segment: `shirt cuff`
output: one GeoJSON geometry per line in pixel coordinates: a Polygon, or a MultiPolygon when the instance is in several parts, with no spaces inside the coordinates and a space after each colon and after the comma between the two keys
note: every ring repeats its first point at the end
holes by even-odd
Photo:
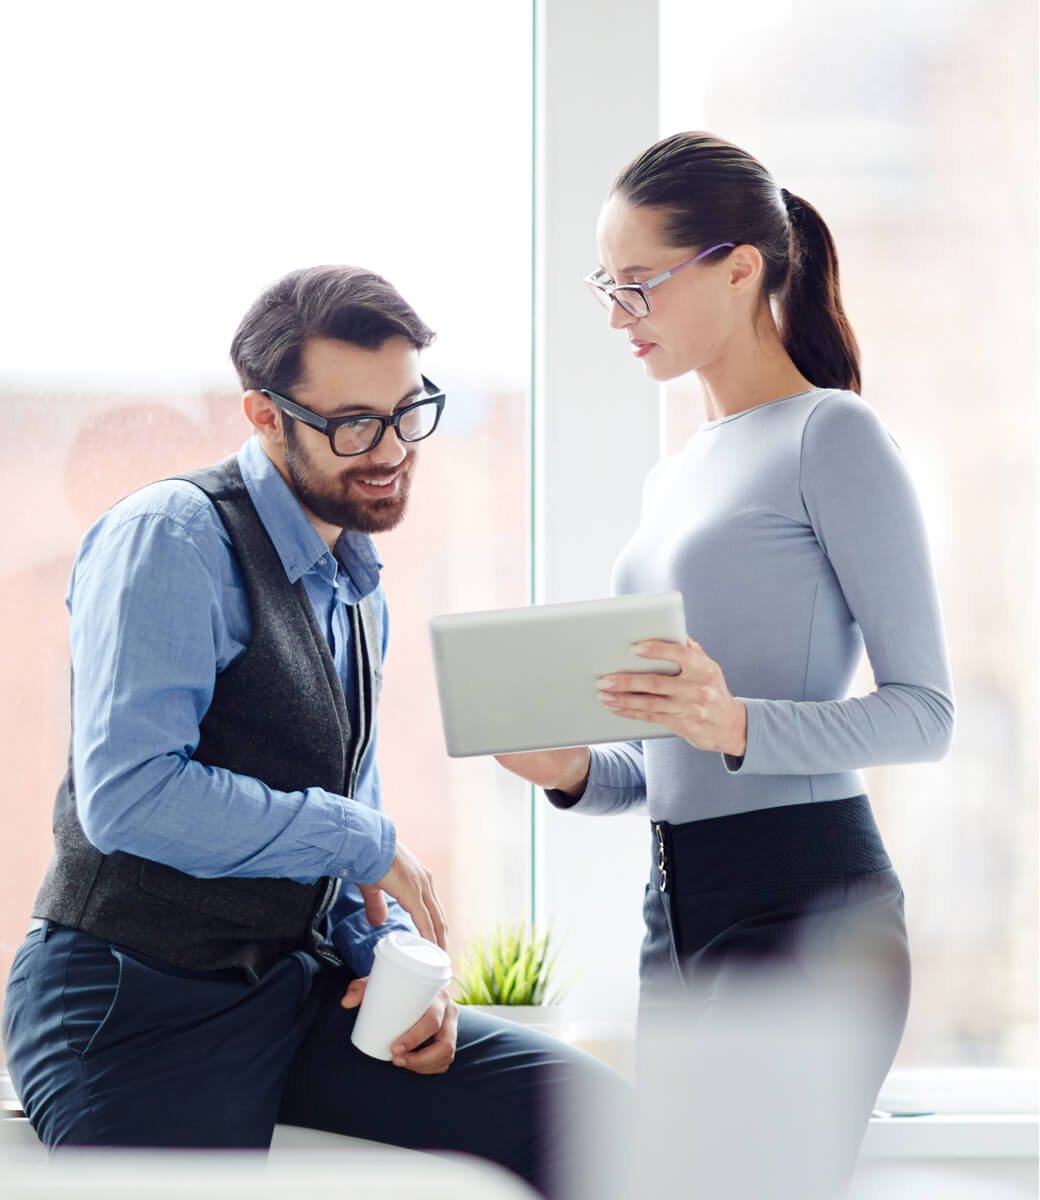
{"type": "Polygon", "coordinates": [[[383,813],[358,802],[346,800],[344,804],[345,828],[340,849],[334,860],[335,868],[331,873],[336,877],[355,883],[375,883],[386,875],[393,863],[396,851],[396,830],[394,821],[383,813]]]}
{"type": "Polygon", "coordinates": [[[585,792],[584,790],[581,795],[575,796],[556,789],[545,789],[545,794],[550,803],[557,809],[565,810],[572,808],[580,802],[584,796],[585,792]]]}
{"type": "Polygon", "coordinates": [[[600,749],[592,746],[590,766],[585,788],[581,796],[575,797],[554,789],[544,789],[550,803],[558,809],[575,811],[585,815],[607,815],[627,810],[645,800],[645,784],[641,774],[637,781],[633,776],[633,763],[623,754],[612,750],[613,744],[608,744],[600,749]]]}
{"type": "Polygon", "coordinates": [[[744,774],[753,774],[754,753],[757,748],[758,734],[758,723],[756,717],[756,706],[758,702],[741,697],[736,697],[744,705],[747,716],[745,753],[741,756],[736,756],[725,753],[721,755],[726,772],[731,775],[744,774]]]}

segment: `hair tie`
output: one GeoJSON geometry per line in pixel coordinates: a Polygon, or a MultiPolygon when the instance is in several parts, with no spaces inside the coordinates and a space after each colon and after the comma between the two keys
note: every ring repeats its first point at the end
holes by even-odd
{"type": "Polygon", "coordinates": [[[796,205],[795,197],[785,188],[780,188],[781,195],[785,208],[789,211],[796,205]]]}

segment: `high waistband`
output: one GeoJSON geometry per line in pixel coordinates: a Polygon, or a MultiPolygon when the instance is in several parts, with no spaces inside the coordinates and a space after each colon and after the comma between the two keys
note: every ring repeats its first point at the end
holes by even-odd
{"type": "Polygon", "coordinates": [[[713,891],[792,879],[833,880],[892,867],[866,795],[837,800],[777,807],[678,824],[651,822],[652,853],[651,886],[658,890],[684,894],[713,891]]]}

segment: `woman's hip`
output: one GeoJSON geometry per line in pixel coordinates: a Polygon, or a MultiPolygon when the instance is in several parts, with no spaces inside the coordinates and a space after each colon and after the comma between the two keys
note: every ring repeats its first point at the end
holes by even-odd
{"type": "Polygon", "coordinates": [[[679,825],[656,822],[651,827],[651,872],[644,902],[646,929],[642,959],[643,976],[663,970],[689,985],[704,980],[723,965],[749,968],[786,965],[804,971],[833,973],[837,964],[869,964],[882,968],[888,978],[909,976],[902,888],[886,852],[865,795],[842,800],[756,811],[679,825]]]}

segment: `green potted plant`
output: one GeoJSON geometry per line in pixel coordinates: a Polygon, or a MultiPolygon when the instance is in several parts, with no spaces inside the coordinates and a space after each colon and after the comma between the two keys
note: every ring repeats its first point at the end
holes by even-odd
{"type": "Polygon", "coordinates": [[[488,934],[476,936],[470,940],[460,961],[455,979],[455,1002],[532,1026],[561,1033],[565,1015],[560,1003],[566,990],[555,978],[559,952],[552,948],[552,929],[539,933],[522,920],[511,925],[499,924],[488,934]]]}

